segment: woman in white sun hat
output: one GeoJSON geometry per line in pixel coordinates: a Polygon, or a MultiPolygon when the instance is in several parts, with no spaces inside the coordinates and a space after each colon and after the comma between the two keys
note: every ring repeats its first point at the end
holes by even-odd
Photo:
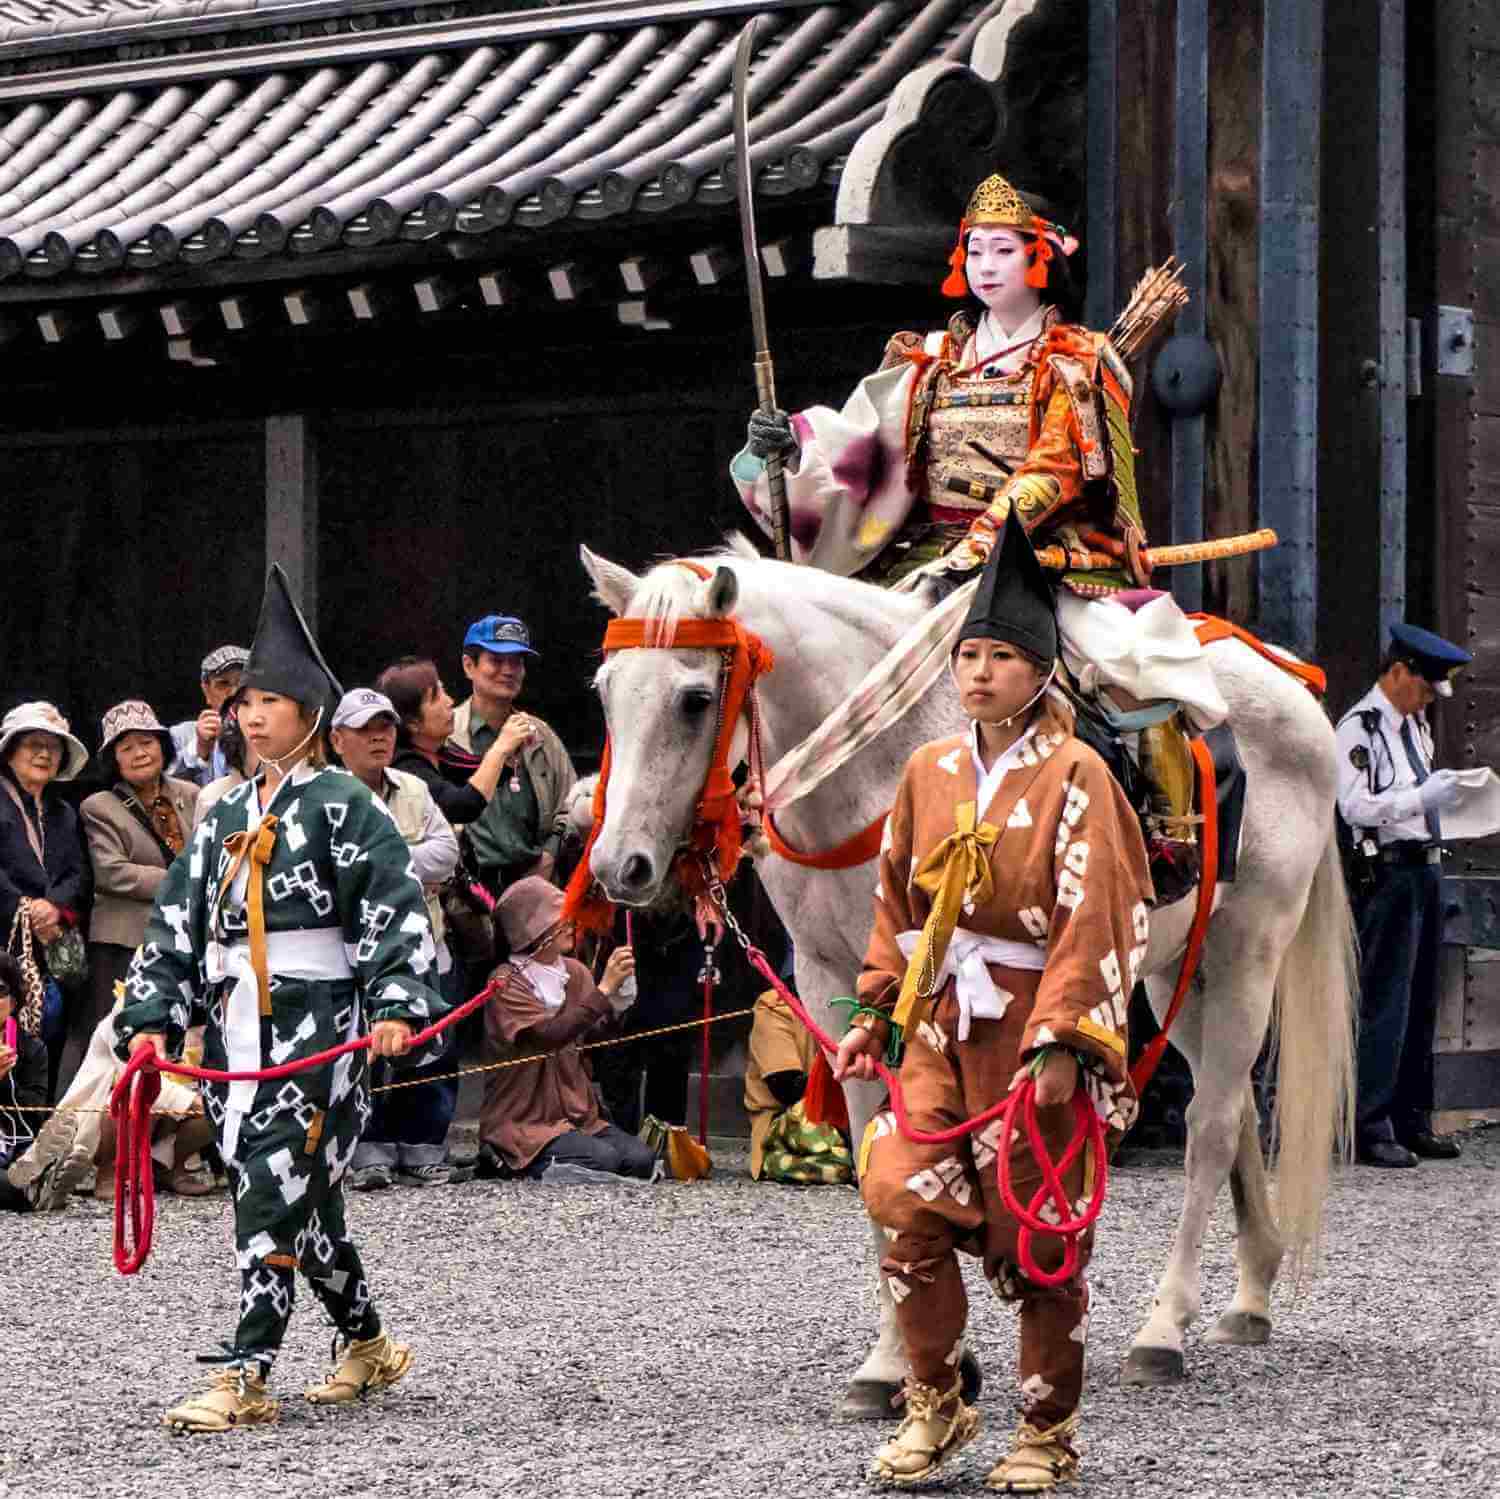
{"type": "MultiPolygon", "coordinates": [[[[13,707],[0,722],[0,938],[19,952],[28,942],[42,974],[48,973],[47,950],[81,927],[92,897],[92,875],[82,844],[78,814],[58,793],[53,782],[74,779],[86,765],[89,754],[55,704],[35,700],[13,707]]],[[[61,1016],[50,1017],[47,1027],[40,1013],[27,1017],[27,1028],[47,1041],[50,1061],[49,1093],[55,1089],[63,1042],[61,1016]]],[[[40,998],[34,996],[27,1004],[40,1010],[40,998]]]]}

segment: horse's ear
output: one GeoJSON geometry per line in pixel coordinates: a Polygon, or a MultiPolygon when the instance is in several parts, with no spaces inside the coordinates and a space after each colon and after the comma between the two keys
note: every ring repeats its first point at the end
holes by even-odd
{"type": "Polygon", "coordinates": [[[733,569],[720,565],[706,585],[707,592],[705,616],[709,618],[720,618],[730,614],[738,600],[738,581],[733,569]]]}
{"type": "Polygon", "coordinates": [[[580,559],[594,585],[593,596],[616,616],[624,616],[641,580],[626,568],[593,553],[585,546],[580,546],[580,559]]]}

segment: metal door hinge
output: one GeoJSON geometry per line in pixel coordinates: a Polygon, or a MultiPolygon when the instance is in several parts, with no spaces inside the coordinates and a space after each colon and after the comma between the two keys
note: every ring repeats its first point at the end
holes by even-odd
{"type": "Polygon", "coordinates": [[[1408,317],[1406,321],[1406,374],[1407,396],[1410,401],[1422,396],[1422,320],[1416,317],[1408,317]]]}
{"type": "Polygon", "coordinates": [[[1440,305],[1437,310],[1436,329],[1436,374],[1443,376],[1469,377],[1473,375],[1475,367],[1474,345],[1475,333],[1473,313],[1471,309],[1440,305]]]}

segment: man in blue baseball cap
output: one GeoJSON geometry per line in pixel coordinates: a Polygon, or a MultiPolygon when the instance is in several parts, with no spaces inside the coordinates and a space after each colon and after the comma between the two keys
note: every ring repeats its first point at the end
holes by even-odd
{"type": "Polygon", "coordinates": [[[1437,697],[1452,697],[1452,676],[1472,660],[1470,653],[1425,629],[1399,622],[1391,627],[1391,642],[1376,684],[1338,723],[1339,778],[1338,805],[1361,877],[1354,882],[1360,942],[1361,1016],[1358,1065],[1357,1144],[1360,1162],[1380,1167],[1413,1167],[1422,1159],[1452,1159],[1461,1153],[1456,1141],[1432,1132],[1433,1054],[1437,1010],[1441,931],[1441,814],[1461,793],[1455,772],[1433,768],[1434,743],[1426,712],[1437,697]]]}
{"type": "Polygon", "coordinates": [[[486,884],[497,895],[519,878],[535,873],[550,878],[565,829],[565,798],[578,776],[557,734],[539,716],[520,711],[516,703],[525,685],[528,662],[539,658],[526,623],[514,616],[493,613],[474,622],[464,636],[462,665],[473,695],[455,709],[451,739],[463,750],[480,759],[499,741],[507,765],[483,813],[469,826],[468,837],[486,884]]]}

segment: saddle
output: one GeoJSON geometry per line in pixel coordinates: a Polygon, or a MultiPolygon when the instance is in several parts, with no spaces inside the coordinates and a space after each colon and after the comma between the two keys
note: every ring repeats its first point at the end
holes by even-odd
{"type": "MultiPolygon", "coordinates": [[[[1159,814],[1153,803],[1154,786],[1126,743],[1124,736],[1113,728],[1096,702],[1080,693],[1074,684],[1060,675],[1060,684],[1075,714],[1075,735],[1102,757],[1140,820],[1143,837],[1152,854],[1151,869],[1158,907],[1173,903],[1188,894],[1198,879],[1197,859],[1184,858],[1180,846],[1163,842],[1158,833],[1159,814]]],[[[1201,735],[1212,757],[1218,818],[1218,881],[1223,884],[1234,880],[1245,804],[1246,774],[1232,729],[1226,722],[1201,735]]],[[[1194,777],[1191,819],[1196,823],[1203,821],[1202,787],[1194,777]]]]}

